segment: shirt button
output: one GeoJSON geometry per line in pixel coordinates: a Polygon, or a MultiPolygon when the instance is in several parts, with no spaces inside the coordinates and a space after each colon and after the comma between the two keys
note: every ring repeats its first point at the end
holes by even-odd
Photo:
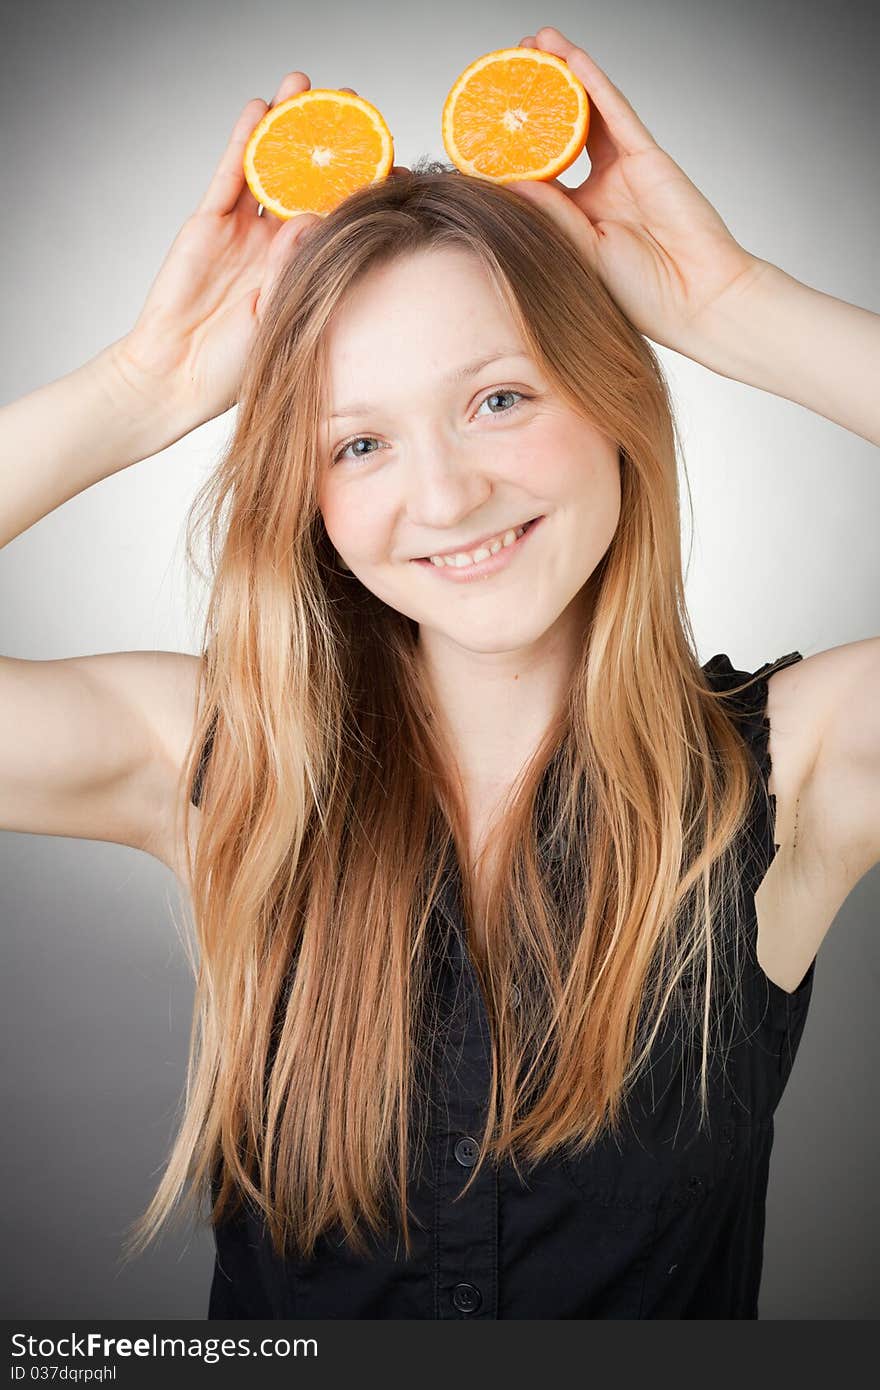
{"type": "Polygon", "coordinates": [[[513,984],[511,988],[510,995],[511,1001],[514,1007],[518,1007],[521,1001],[521,992],[519,988],[516,984],[513,984]]]}
{"type": "Polygon", "coordinates": [[[464,1313],[471,1313],[475,1311],[481,1306],[482,1298],[480,1290],[475,1286],[469,1283],[459,1283],[454,1288],[452,1298],[453,1303],[457,1310],[464,1313]]]}
{"type": "Polygon", "coordinates": [[[454,1147],[454,1153],[457,1160],[462,1166],[471,1167],[476,1163],[479,1153],[479,1145],[471,1136],[465,1136],[457,1141],[454,1147]]]}

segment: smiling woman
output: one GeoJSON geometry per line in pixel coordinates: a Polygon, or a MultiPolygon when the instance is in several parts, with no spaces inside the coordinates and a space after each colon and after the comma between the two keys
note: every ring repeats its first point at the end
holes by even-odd
{"type": "MultiPolygon", "coordinates": [[[[167,966],[155,925],[157,876],[131,971],[116,908],[133,924],[131,849],[153,856],[180,878],[195,992],[190,1061],[167,1164],[127,1248],[133,1258],[188,1209],[217,1243],[212,1282],[194,1309],[213,1318],[554,1319],[754,1318],[757,1314],[771,1149],[819,973],[826,1026],[839,1003],[858,1068],[871,1050],[852,1021],[871,998],[871,932],[856,934],[855,971],[823,974],[816,953],[847,892],[880,858],[880,637],[742,670],[723,650],[701,663],[684,594],[678,436],[657,345],[880,442],[880,317],[800,284],[744,247],[604,72],[556,29],[522,39],[555,62],[509,61],[589,93],[588,174],[571,186],[423,161],[411,170],[369,158],[342,188],[327,157],[350,146],[349,124],[298,157],[335,196],[327,216],[294,216],[297,184],[265,185],[289,164],[282,143],[255,142],[314,104],[307,74],[289,70],[273,97],[245,103],[203,195],[175,237],[129,333],[74,372],[0,408],[0,546],[85,489],[146,458],[158,508],[143,512],[143,477],[95,494],[89,559],[107,536],[107,503],[135,499],[134,534],[157,564],[157,519],[178,488],[161,486],[161,451],[237,405],[189,522],[209,543],[209,611],[189,651],[114,651],[47,661],[0,656],[0,819],[9,857],[7,1030],[24,1040],[6,1127],[25,1137],[6,1203],[15,1316],[174,1315],[186,1310],[185,1261],[100,1274],[100,1247],[119,1238],[119,1183],[149,1181],[170,1108],[150,1036],[157,1012],[139,965],[167,966]],[[100,878],[86,873],[80,914],[56,888],[73,846],[21,845],[18,833],[109,841],[128,850],[100,855],[120,875],[101,923],[100,878]],[[141,1125],[106,1123],[132,1116],[123,1049],[132,1047],[141,1125]]],[[[631,44],[617,12],[606,34],[646,84],[640,101],[718,179],[735,167],[723,198],[758,242],[790,246],[816,276],[857,275],[858,219],[832,215],[858,186],[859,141],[833,123],[854,99],[853,28],[829,11],[820,49],[798,48],[802,22],[771,43],[762,6],[750,84],[767,99],[739,103],[734,131],[718,78],[742,54],[743,6],[688,7],[687,34],[675,34],[670,6],[640,5],[631,44]],[[800,80],[819,55],[825,118],[818,132],[800,80]],[[785,131],[810,130],[797,180],[793,141],[774,139],[773,94],[785,131]]],[[[702,539],[720,582],[701,618],[733,601],[741,630],[775,622],[799,543],[832,631],[837,560],[856,594],[855,525],[844,524],[846,448],[813,420],[687,369],[705,422],[702,539]],[[832,529],[826,574],[815,561],[823,521],[832,529]],[[745,456],[733,515],[733,441],[745,456]],[[710,480],[715,426],[723,476],[710,480]]],[[[864,1192],[834,1183],[844,1111],[819,1073],[840,1041],[830,1030],[812,1040],[800,1102],[805,1131],[784,1152],[799,1101],[791,1092],[780,1125],[766,1310],[871,1312],[864,1192]],[[804,1203],[805,1147],[814,1163],[824,1128],[827,1177],[804,1203]]],[[[106,154],[129,167],[143,102],[118,102],[116,65],[106,68],[104,141],[70,118],[70,63],[47,81],[50,46],[36,33],[8,50],[36,64],[17,104],[3,89],[37,198],[76,168],[83,227],[94,212],[94,274],[107,288],[106,154]],[[83,158],[50,168],[79,130],[83,158]]],[[[378,66],[327,5],[293,14],[299,41],[356,71],[395,73],[403,95],[428,91],[417,8],[377,44],[378,66]]],[[[207,45],[174,28],[179,5],[156,30],[166,85],[186,69],[172,116],[200,86],[198,132],[223,98],[231,25],[213,25],[207,45]]],[[[53,271],[70,287],[89,239],[66,237],[67,264],[42,252],[39,220],[7,218],[6,232],[37,251],[9,289],[22,295],[12,372],[55,350],[32,292],[53,271]]],[[[3,554],[21,596],[59,570],[79,580],[54,524],[3,554]]],[[[172,144],[145,136],[157,183],[184,187],[189,126],[175,120],[172,144]]],[[[491,147],[493,121],[522,129],[523,113],[473,82],[466,111],[491,147]]],[[[462,26],[448,25],[427,66],[463,71],[462,26]]],[[[21,605],[4,604],[10,641],[49,646],[21,605]]],[[[128,45],[150,101],[157,102],[154,46],[128,45]]],[[[253,72],[281,29],[250,24],[246,61],[253,72]]],[[[126,218],[120,252],[130,282],[144,219],[126,218]]],[[[59,6],[81,36],[100,7],[59,6]]],[[[102,17],[84,45],[100,65],[108,50],[102,17]]],[[[356,109],[358,94],[340,88],[324,114],[356,109]]],[[[18,35],[40,6],[16,6],[18,35]]],[[[91,340],[100,299],[77,328],[91,340]]],[[[187,1242],[196,1280],[204,1242],[187,1242]]]]}
{"type": "Polygon", "coordinates": [[[184,774],[201,817],[187,871],[203,969],[189,1105],[163,1179],[131,1247],[152,1239],[180,1196],[210,1193],[217,1252],[210,1316],[755,1316],[759,1234],[729,1219],[738,1203],[761,1209],[768,1132],[810,994],[811,969],[790,997],[757,966],[754,892],[773,856],[762,676],[697,661],[684,617],[675,427],[664,378],[652,350],[549,216],[514,192],[429,164],[357,192],[312,230],[276,282],[245,372],[234,436],[192,510],[188,541],[203,523],[217,564],[206,622],[200,702],[184,774]],[[499,1247],[498,1206],[526,1235],[499,1247]],[[600,1220],[606,1261],[581,1258],[600,1220]],[[645,1100],[662,1073],[665,1099],[652,1110],[645,1100]],[[744,1272],[734,1284],[723,1274],[733,1259],[744,1272]],[[463,1049],[471,1081],[454,1064],[463,1049]]]}

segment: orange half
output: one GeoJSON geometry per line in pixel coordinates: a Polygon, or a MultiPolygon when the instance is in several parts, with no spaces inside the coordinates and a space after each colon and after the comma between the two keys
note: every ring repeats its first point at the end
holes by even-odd
{"type": "Polygon", "coordinates": [[[520,179],[550,180],[570,166],[584,147],[589,127],[589,101],[585,88],[566,63],[555,55],[534,49],[517,47],[493,51],[475,60],[456,80],[443,104],[442,137],[451,162],[463,173],[502,183],[520,179]]]}
{"type": "Polygon", "coordinates": [[[255,198],[268,210],[285,220],[304,212],[325,215],[360,187],[379,181],[389,174],[395,160],[391,132],[378,109],[361,97],[333,89],[309,89],[269,109],[253,131],[246,146],[243,163],[246,181],[255,198]]]}

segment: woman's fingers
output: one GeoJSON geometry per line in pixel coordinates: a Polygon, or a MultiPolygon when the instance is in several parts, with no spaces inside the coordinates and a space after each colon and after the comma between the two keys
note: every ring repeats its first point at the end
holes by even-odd
{"type": "MultiPolygon", "coordinates": [[[[582,48],[575,47],[558,29],[548,26],[537,31],[535,44],[528,45],[554,54],[564,60],[583,84],[601,122],[600,130],[617,154],[631,154],[655,147],[657,143],[623,94],[582,48]]],[[[607,151],[597,148],[598,162],[603,162],[607,151]]],[[[588,137],[588,147],[592,163],[594,140],[588,137]]],[[[593,112],[591,112],[591,127],[589,135],[593,136],[593,112]]]]}
{"type": "MultiPolygon", "coordinates": [[[[242,197],[249,199],[255,211],[258,205],[246,185],[243,168],[244,151],[251,134],[270,106],[261,98],[254,98],[246,104],[236,122],[227,145],[197,210],[203,212],[226,214],[234,211],[242,197]]],[[[284,76],[271,106],[310,87],[310,79],[302,72],[294,71],[284,76]]]]}
{"type": "MultiPolygon", "coordinates": [[[[611,136],[606,123],[597,104],[591,100],[590,118],[587,141],[587,151],[590,164],[590,172],[599,171],[616,160],[621,152],[611,136]]],[[[535,36],[529,35],[520,40],[519,46],[534,49],[538,49],[539,45],[535,36]]],[[[557,52],[545,42],[544,47],[550,51],[557,52]]],[[[582,75],[580,80],[586,84],[582,75]]],[[[560,31],[552,30],[555,35],[560,31]]],[[[562,56],[558,51],[556,56],[562,56]]],[[[573,47],[568,45],[569,51],[573,47]]]]}
{"type": "Polygon", "coordinates": [[[270,105],[275,106],[295,95],[310,88],[310,80],[307,75],[297,70],[288,73],[282,78],[277,91],[270,105]]]}

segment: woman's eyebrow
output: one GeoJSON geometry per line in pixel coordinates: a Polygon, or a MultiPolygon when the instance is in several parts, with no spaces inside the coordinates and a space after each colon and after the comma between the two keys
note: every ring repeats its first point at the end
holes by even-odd
{"type": "MultiPolygon", "coordinates": [[[[456,368],[444,375],[443,382],[450,385],[458,385],[481,370],[486,366],[496,361],[508,358],[521,358],[530,360],[529,355],[520,348],[495,350],[456,368]]],[[[341,406],[327,418],[332,419],[344,418],[368,413],[376,407],[374,402],[357,402],[341,406]]]]}

